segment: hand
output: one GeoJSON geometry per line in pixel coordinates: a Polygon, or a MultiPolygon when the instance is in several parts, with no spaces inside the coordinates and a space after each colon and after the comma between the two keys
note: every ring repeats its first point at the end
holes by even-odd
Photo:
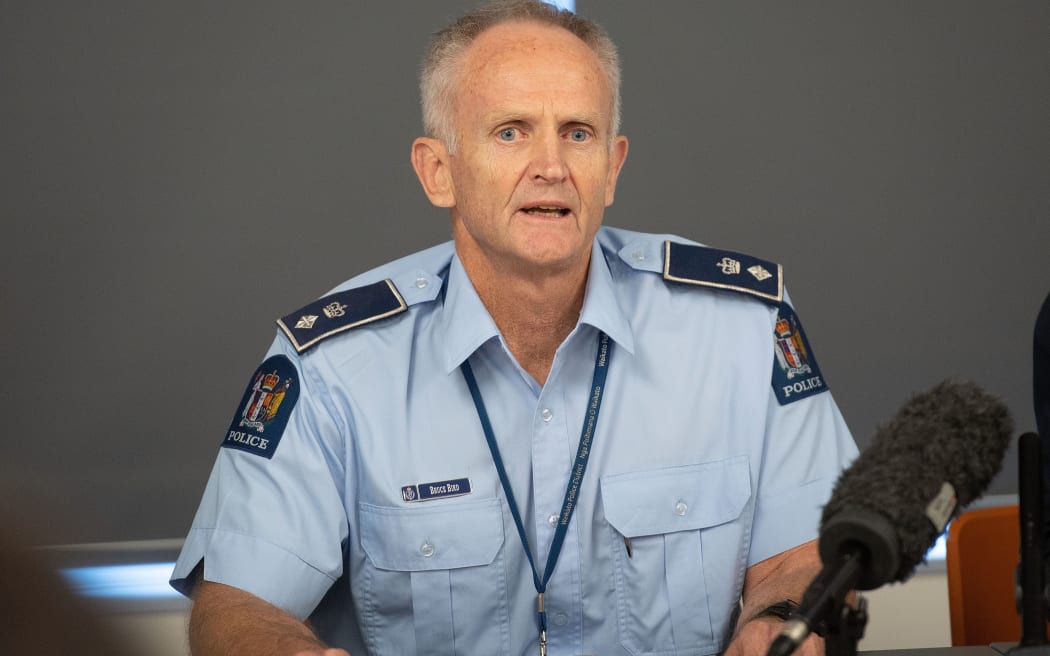
{"type": "MultiPolygon", "coordinates": [[[[765,656],[774,639],[779,635],[783,628],[783,621],[775,618],[759,618],[748,622],[742,626],[724,653],[724,656],[765,656]]],[[[824,640],[812,632],[794,653],[799,656],[824,656],[825,652],[824,640]]]]}

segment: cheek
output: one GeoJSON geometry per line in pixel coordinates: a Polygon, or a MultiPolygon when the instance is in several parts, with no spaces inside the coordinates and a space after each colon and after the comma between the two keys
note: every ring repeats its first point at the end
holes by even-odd
{"type": "Polygon", "coordinates": [[[575,180],[577,190],[584,202],[593,203],[604,203],[610,180],[608,168],[598,163],[590,162],[587,166],[579,168],[575,180]]]}
{"type": "Polygon", "coordinates": [[[484,224],[488,218],[499,213],[502,207],[506,205],[507,199],[513,192],[514,187],[506,182],[506,176],[501,174],[498,160],[489,155],[460,162],[453,170],[456,193],[456,202],[465,220],[476,225],[484,224]]]}
{"type": "Polygon", "coordinates": [[[482,193],[490,191],[499,185],[502,177],[501,172],[506,169],[506,164],[498,157],[491,153],[484,153],[472,158],[461,167],[460,176],[475,193],[482,193]]]}

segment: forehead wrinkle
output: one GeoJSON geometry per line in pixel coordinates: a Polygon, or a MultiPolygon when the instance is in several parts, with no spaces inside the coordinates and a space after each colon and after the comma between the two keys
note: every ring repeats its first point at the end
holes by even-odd
{"type": "Polygon", "coordinates": [[[541,78],[541,86],[551,91],[538,94],[535,90],[536,80],[523,78],[518,67],[512,65],[507,67],[507,71],[498,73],[494,78],[470,77],[461,94],[462,99],[475,99],[487,101],[489,108],[482,114],[487,117],[527,118],[552,114],[557,106],[563,115],[556,117],[559,123],[577,122],[595,125],[601,118],[608,118],[608,112],[581,106],[566,106],[565,98],[572,98],[574,103],[579,89],[597,84],[597,96],[601,105],[608,105],[611,101],[608,89],[601,79],[590,75],[564,69],[547,81],[541,78]]]}
{"type": "Polygon", "coordinates": [[[606,131],[605,123],[611,120],[612,92],[599,59],[589,46],[569,31],[559,28],[525,21],[497,25],[480,34],[464,54],[460,67],[456,106],[463,107],[463,101],[480,101],[481,105],[492,105],[478,117],[486,121],[513,120],[530,120],[549,112],[550,107],[560,106],[565,116],[555,117],[559,124],[580,123],[593,126],[598,131],[606,131]],[[574,98],[586,88],[595,89],[601,108],[566,107],[564,97],[574,98]],[[552,90],[550,94],[536,95],[536,87],[552,90]],[[537,62],[547,67],[527,66],[537,62]],[[558,62],[571,62],[572,65],[560,66],[558,62]],[[553,95],[560,93],[563,97],[556,100],[553,95]]]}

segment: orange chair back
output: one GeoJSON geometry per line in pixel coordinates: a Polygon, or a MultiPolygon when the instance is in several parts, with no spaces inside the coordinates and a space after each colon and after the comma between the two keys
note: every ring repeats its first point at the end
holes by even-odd
{"type": "Polygon", "coordinates": [[[1015,602],[1015,570],[1019,561],[1019,517],[1017,505],[978,509],[965,512],[951,522],[948,535],[946,560],[952,646],[987,645],[994,642],[1018,642],[1021,636],[1021,621],[1015,602]]]}

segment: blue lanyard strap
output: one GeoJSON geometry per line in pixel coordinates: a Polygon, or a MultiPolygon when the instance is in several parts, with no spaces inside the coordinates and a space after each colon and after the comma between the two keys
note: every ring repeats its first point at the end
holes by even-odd
{"type": "Polygon", "coordinates": [[[510,508],[522,545],[531,568],[535,587],[539,596],[539,615],[541,634],[545,634],[545,613],[543,609],[543,593],[556,565],[579,494],[592,446],[605,387],[611,353],[611,344],[607,335],[600,331],[591,388],[575,461],[566,490],[562,508],[542,578],[538,572],[519,510],[496,442],[494,433],[477,383],[468,361],[462,362],[461,369],[473,399],[499,478],[510,508]]]}

